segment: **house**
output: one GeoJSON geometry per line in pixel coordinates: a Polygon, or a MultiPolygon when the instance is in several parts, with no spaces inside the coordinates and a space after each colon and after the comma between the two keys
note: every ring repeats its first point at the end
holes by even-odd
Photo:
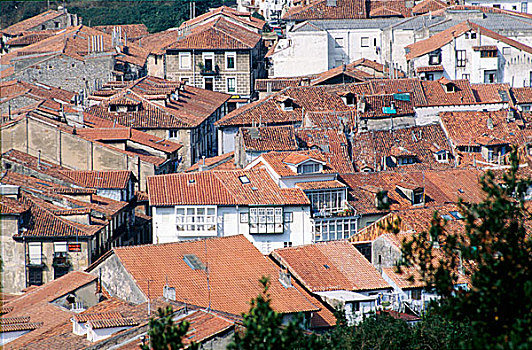
{"type": "Polygon", "coordinates": [[[463,5],[481,6],[490,7],[499,9],[503,9],[509,11],[515,11],[525,13],[532,14],[532,4],[528,1],[503,0],[502,0],[465,0],[463,5]]]}
{"type": "Polygon", "coordinates": [[[203,157],[210,157],[218,155],[217,149],[218,143],[214,123],[224,116],[226,112],[226,103],[230,99],[230,95],[150,76],[146,76],[117,90],[112,87],[95,92],[90,101],[101,102],[86,109],[87,113],[96,116],[109,122],[143,131],[152,135],[181,144],[180,159],[175,169],[183,170],[189,167],[203,157]]]}
{"type": "Polygon", "coordinates": [[[123,24],[121,25],[108,25],[94,26],[93,28],[95,29],[111,35],[114,35],[120,38],[123,38],[126,44],[130,42],[142,47],[141,40],[149,35],[148,29],[145,24],[123,24]]]}
{"type": "Polygon", "coordinates": [[[310,226],[311,242],[346,239],[358,230],[358,215],[347,202],[347,186],[337,179],[339,171],[327,159],[335,159],[318,151],[313,150],[309,151],[283,152],[272,152],[264,154],[249,164],[245,169],[265,169],[273,181],[278,184],[281,188],[302,190],[310,202],[310,216],[308,225],[310,226]]]}
{"type": "Polygon", "coordinates": [[[496,167],[507,163],[506,155],[512,146],[517,147],[523,147],[529,144],[532,139],[531,129],[524,128],[524,121],[511,110],[503,110],[491,112],[445,112],[440,115],[442,127],[450,141],[454,157],[459,164],[471,164],[486,167],[496,167]]]}
{"type": "Polygon", "coordinates": [[[83,25],[75,25],[67,28],[53,36],[2,56],[3,65],[12,68],[13,72],[9,79],[17,79],[31,82],[35,81],[56,87],[78,92],[82,91],[85,96],[98,89],[105,82],[109,80],[133,80],[145,75],[146,62],[149,52],[138,46],[124,42],[123,38],[105,33],[83,25]]]}
{"type": "Polygon", "coordinates": [[[18,296],[14,297],[5,304],[0,320],[2,327],[0,338],[4,349],[17,349],[31,347],[36,341],[42,341],[44,335],[56,330],[62,325],[69,321],[75,314],[98,303],[98,296],[97,277],[84,272],[72,272],[64,276],[39,287],[35,287],[18,296]]]}
{"type": "Polygon", "coordinates": [[[532,87],[525,87],[521,88],[512,88],[512,94],[515,100],[515,106],[519,111],[526,112],[530,112],[532,109],[532,87]]]}
{"type": "Polygon", "coordinates": [[[467,79],[474,83],[507,83],[517,87],[530,85],[532,71],[530,61],[532,54],[532,47],[488,29],[468,20],[460,23],[428,38],[409,45],[405,47],[406,57],[408,64],[408,71],[410,75],[423,74],[426,79],[441,77],[449,79],[467,79]],[[438,73],[434,70],[426,70],[425,67],[437,67],[441,69],[438,73]]]}
{"type": "Polygon", "coordinates": [[[67,9],[61,6],[56,10],[50,9],[37,15],[16,23],[0,31],[3,37],[4,42],[9,39],[21,36],[25,36],[29,33],[41,33],[45,31],[58,31],[73,26],[81,25],[82,19],[75,14],[68,13],[67,9]]]}
{"type": "Polygon", "coordinates": [[[455,202],[460,198],[470,202],[480,202],[483,197],[478,181],[483,171],[471,168],[463,169],[431,170],[401,172],[397,171],[390,172],[342,174],[340,180],[349,185],[349,195],[348,200],[349,204],[359,216],[359,230],[375,222],[390,212],[422,207],[432,207],[455,202]]]}
{"type": "Polygon", "coordinates": [[[153,215],[153,243],[161,243],[212,237],[223,237],[242,234],[265,254],[276,248],[291,245],[299,245],[311,242],[311,236],[308,231],[310,211],[310,202],[302,190],[296,188],[290,189],[282,188],[273,181],[265,170],[261,169],[248,170],[208,171],[203,172],[167,175],[150,177],[148,181],[148,193],[153,215]]]}
{"type": "Polygon", "coordinates": [[[230,101],[229,109],[231,110],[248,102],[253,93],[255,79],[262,78],[265,74],[263,61],[264,51],[260,35],[257,29],[250,29],[248,25],[238,20],[224,16],[213,16],[200,23],[169,31],[156,35],[161,38],[146,38],[145,40],[159,40],[159,45],[151,47],[150,59],[148,63],[148,74],[170,80],[184,82],[195,87],[231,94],[234,99],[230,101]]]}
{"type": "Polygon", "coordinates": [[[234,152],[229,152],[229,153],[218,156],[208,158],[204,158],[189,168],[184,171],[186,172],[190,172],[210,170],[232,170],[237,169],[235,162],[234,156],[234,152]]]}
{"type": "MultiPolygon", "coordinates": [[[[439,298],[437,294],[424,288],[424,282],[421,278],[419,266],[414,266],[402,268],[403,272],[399,273],[396,268],[396,264],[402,258],[401,247],[403,242],[411,240],[413,235],[429,229],[434,216],[435,210],[445,223],[446,232],[455,233],[464,232],[465,221],[456,205],[452,203],[429,208],[420,207],[403,210],[387,215],[371,225],[363,229],[349,240],[355,244],[371,242],[370,258],[372,265],[380,271],[384,279],[395,289],[389,299],[393,310],[402,312],[407,311],[420,315],[431,300],[439,298]],[[397,228],[398,233],[390,233],[386,229],[390,224],[397,228]]],[[[465,271],[466,263],[456,270],[458,278],[454,284],[456,288],[468,288],[470,283],[465,271]]],[[[433,249],[436,256],[445,260],[445,252],[440,246],[446,237],[441,237],[442,242],[434,242],[433,249]]]]}
{"type": "Polygon", "coordinates": [[[308,291],[334,309],[342,308],[349,324],[356,324],[362,321],[365,315],[375,312],[383,295],[391,292],[391,287],[381,276],[375,267],[350,243],[346,241],[337,241],[333,242],[321,242],[315,244],[274,250],[270,255],[282,268],[288,279],[293,278],[300,282],[308,291]]]}
{"type": "Polygon", "coordinates": [[[331,327],[336,321],[331,311],[295,283],[288,285],[280,277],[279,268],[265,256],[242,234],[228,237],[223,237],[193,241],[128,247],[116,248],[89,267],[87,271],[101,278],[102,285],[113,296],[138,304],[163,296],[166,290],[171,292],[171,297],[178,302],[189,304],[215,311],[238,315],[249,311],[249,301],[262,293],[262,287],[258,281],[263,277],[268,277],[270,281],[269,293],[273,310],[282,314],[284,323],[299,312],[304,314],[310,328],[331,327]]]}

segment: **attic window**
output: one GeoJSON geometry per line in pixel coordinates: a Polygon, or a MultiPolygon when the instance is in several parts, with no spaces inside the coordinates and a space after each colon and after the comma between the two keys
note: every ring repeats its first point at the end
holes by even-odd
{"type": "Polygon", "coordinates": [[[242,184],[249,184],[250,182],[249,178],[245,175],[241,176],[239,176],[239,179],[242,184]]]}
{"type": "Polygon", "coordinates": [[[293,101],[290,99],[286,99],[281,103],[283,111],[292,111],[294,107],[293,106],[293,101]]]}
{"type": "Polygon", "coordinates": [[[429,65],[437,65],[441,64],[442,58],[441,49],[438,49],[429,53],[429,65]]]}
{"type": "Polygon", "coordinates": [[[424,203],[424,189],[420,189],[413,191],[412,203],[413,205],[417,204],[421,204],[424,203]]]}
{"type": "Polygon", "coordinates": [[[206,270],[206,267],[200,259],[194,254],[186,254],[183,256],[183,260],[187,263],[188,266],[194,270],[206,270]]]}
{"type": "Polygon", "coordinates": [[[456,86],[454,84],[450,83],[446,84],[445,85],[445,89],[447,93],[449,93],[456,92],[457,90],[456,86]]]}
{"type": "Polygon", "coordinates": [[[311,163],[307,164],[303,164],[299,166],[298,166],[297,170],[298,174],[304,174],[311,173],[315,173],[320,171],[320,164],[314,163],[311,163]]]}

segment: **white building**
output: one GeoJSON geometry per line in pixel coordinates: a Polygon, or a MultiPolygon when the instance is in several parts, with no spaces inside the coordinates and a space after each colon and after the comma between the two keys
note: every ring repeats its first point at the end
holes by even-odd
{"type": "Polygon", "coordinates": [[[435,79],[434,72],[423,72],[429,67],[438,67],[442,76],[448,79],[466,79],[473,83],[508,83],[514,87],[530,86],[532,78],[532,48],[524,44],[494,32],[469,21],[465,21],[429,38],[407,46],[405,48],[408,65],[408,73],[412,76],[416,74],[423,74],[426,79],[435,79]]]}
{"type": "Polygon", "coordinates": [[[214,237],[223,237],[242,234],[256,246],[263,254],[267,254],[273,249],[289,246],[307,244],[312,242],[310,217],[311,213],[309,200],[301,189],[294,188],[290,189],[283,188],[274,182],[264,169],[255,169],[247,171],[214,171],[184,174],[175,174],[149,177],[148,182],[148,192],[153,214],[153,243],[162,243],[214,237]]]}
{"type": "Polygon", "coordinates": [[[466,5],[491,7],[506,10],[532,14],[532,1],[524,0],[464,0],[464,4],[466,5]]]}

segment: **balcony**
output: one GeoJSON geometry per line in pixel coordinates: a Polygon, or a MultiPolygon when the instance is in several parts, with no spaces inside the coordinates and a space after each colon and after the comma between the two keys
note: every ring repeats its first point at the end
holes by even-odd
{"type": "Polygon", "coordinates": [[[199,66],[200,70],[200,74],[204,76],[216,76],[220,74],[220,70],[218,65],[214,65],[214,67],[211,65],[204,65],[200,63],[199,66]]]}

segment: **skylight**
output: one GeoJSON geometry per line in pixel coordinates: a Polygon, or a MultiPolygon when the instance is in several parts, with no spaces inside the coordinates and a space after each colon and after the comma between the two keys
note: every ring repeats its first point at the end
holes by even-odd
{"type": "Polygon", "coordinates": [[[239,179],[242,184],[249,184],[250,182],[249,178],[245,175],[241,176],[239,176],[239,179]]]}
{"type": "Polygon", "coordinates": [[[188,266],[194,270],[206,270],[206,268],[202,261],[194,254],[185,254],[183,258],[183,259],[187,264],[188,266]]]}
{"type": "Polygon", "coordinates": [[[464,219],[464,217],[460,212],[456,211],[450,211],[449,213],[454,217],[459,220],[464,219]]]}

